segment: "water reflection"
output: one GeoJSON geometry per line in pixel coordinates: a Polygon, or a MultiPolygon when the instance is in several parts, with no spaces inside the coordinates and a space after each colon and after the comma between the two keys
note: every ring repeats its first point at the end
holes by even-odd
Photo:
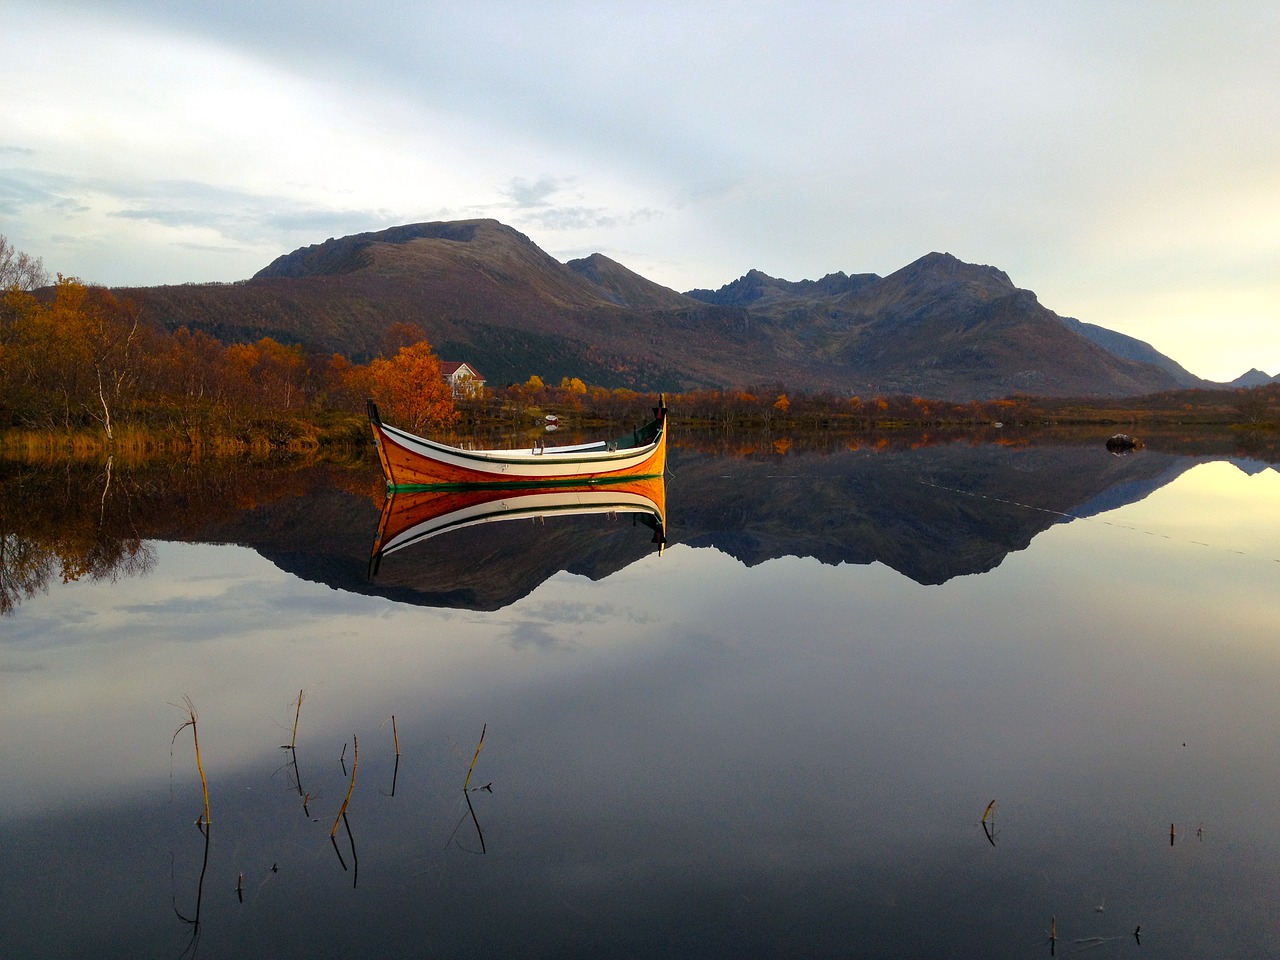
{"type": "Polygon", "coordinates": [[[139,529],[138,516],[145,508],[145,491],[129,471],[116,469],[111,457],[102,466],[66,465],[46,471],[0,464],[0,616],[10,612],[16,604],[46,591],[52,582],[114,582],[118,577],[146,575],[154,563],[154,552],[139,529]]]}
{"type": "MultiPolygon", "coordinates": [[[[238,543],[250,546],[285,571],[341,589],[434,606],[497,610],[513,603],[562,570],[600,579],[636,562],[667,541],[716,548],[750,567],[783,556],[809,556],[828,564],[880,562],[924,585],[991,570],[1054,525],[1136,503],[1213,456],[1148,448],[1125,458],[1111,457],[1102,445],[1004,445],[956,443],[920,445],[723,456],[688,447],[672,450],[670,478],[623,489],[406,493],[385,499],[375,465],[280,464],[215,461],[205,465],[63,466],[51,469],[0,462],[0,614],[58,582],[112,580],[149,571],[157,540],[238,543]],[[650,526],[653,538],[624,535],[610,519],[629,516],[650,526]],[[556,522],[488,524],[488,520],[554,515],[556,522]],[[385,567],[382,559],[411,543],[419,544],[385,567]]],[[[1238,470],[1266,470],[1265,462],[1235,459],[1238,470]]]]}
{"type": "Polygon", "coordinates": [[[190,938],[179,957],[193,956],[197,953],[200,941],[201,925],[201,911],[203,906],[205,881],[208,871],[212,824],[200,824],[200,831],[203,837],[201,864],[197,881],[194,908],[189,915],[179,908],[176,889],[173,894],[173,911],[180,922],[190,928],[190,938]]]}
{"type": "MultiPolygon", "coordinates": [[[[575,545],[622,564],[598,580],[542,565],[527,592],[491,611],[420,605],[431,584],[404,588],[404,602],[331,587],[366,583],[370,541],[381,519],[375,491],[283,478],[231,511],[215,504],[181,536],[198,543],[159,542],[147,578],[77,583],[26,599],[0,626],[0,849],[0,921],[6,956],[180,956],[199,903],[197,956],[942,956],[1016,958],[1055,949],[1137,950],[1147,957],[1267,955],[1274,937],[1277,780],[1269,758],[1280,721],[1277,586],[1280,477],[1149,449],[1120,461],[1099,450],[897,451],[733,460],[688,450],[669,479],[673,544],[659,561],[647,531],[589,516],[575,545]],[[173,707],[185,694],[200,706],[200,742],[217,834],[204,852],[191,825],[204,796],[188,747],[170,757],[173,707]],[[923,586],[881,559],[918,572],[966,569],[999,556],[990,572],[923,586]],[[946,566],[947,543],[966,556],[946,566]],[[853,550],[878,562],[841,562],[853,550]],[[963,530],[983,541],[966,552],[963,530]]],[[[559,532],[550,522],[480,524],[458,536],[559,532]]],[[[439,550],[443,536],[393,554],[378,579],[439,550]]],[[[514,547],[498,538],[494,562],[514,547]]]]}
{"type": "Polygon", "coordinates": [[[521,520],[544,521],[550,517],[631,516],[653,532],[651,542],[660,550],[666,545],[665,520],[665,481],[661,476],[621,483],[515,488],[492,484],[393,493],[386,498],[370,562],[370,577],[376,576],[384,557],[411,545],[422,544],[433,538],[490,523],[521,520]]]}

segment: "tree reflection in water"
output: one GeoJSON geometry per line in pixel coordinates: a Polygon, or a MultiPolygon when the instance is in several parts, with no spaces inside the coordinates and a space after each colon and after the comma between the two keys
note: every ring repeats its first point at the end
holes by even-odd
{"type": "Polygon", "coordinates": [[[56,472],[23,468],[4,470],[4,496],[0,498],[0,614],[7,614],[22,601],[46,591],[50,582],[58,578],[64,583],[79,581],[114,583],[118,578],[146,575],[155,564],[155,554],[134,521],[144,490],[130,474],[115,470],[112,457],[98,468],[69,463],[56,472]]]}

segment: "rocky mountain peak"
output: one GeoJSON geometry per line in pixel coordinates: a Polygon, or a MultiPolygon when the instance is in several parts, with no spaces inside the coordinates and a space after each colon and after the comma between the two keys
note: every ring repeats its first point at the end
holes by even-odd
{"type": "Polygon", "coordinates": [[[918,288],[963,286],[971,293],[984,294],[989,297],[1006,295],[1017,289],[1005,272],[993,266],[968,263],[948,253],[931,252],[884,278],[887,284],[909,285],[918,288]]]}

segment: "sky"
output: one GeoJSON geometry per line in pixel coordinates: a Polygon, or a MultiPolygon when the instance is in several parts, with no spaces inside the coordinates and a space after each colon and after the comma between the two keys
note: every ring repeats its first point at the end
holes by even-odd
{"type": "Polygon", "coordinates": [[[1200,377],[1229,381],[1253,367],[1280,374],[1280,6],[1275,0],[1003,2],[678,2],[317,0],[5,0],[0,8],[0,234],[54,272],[112,286],[240,280],[297,247],[404,223],[491,217],[513,226],[561,262],[599,252],[672,289],[718,288],[754,268],[791,281],[835,272],[889,274],[933,250],[1001,269],[1053,311],[1144,339],[1200,377]]]}

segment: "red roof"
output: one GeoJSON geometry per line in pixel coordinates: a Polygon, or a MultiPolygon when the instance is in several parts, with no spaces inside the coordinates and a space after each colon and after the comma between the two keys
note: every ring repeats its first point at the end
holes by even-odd
{"type": "Polygon", "coordinates": [[[456,361],[441,361],[442,374],[447,377],[452,377],[460,368],[465,367],[469,370],[474,378],[478,380],[486,379],[474,367],[467,363],[456,361]]]}

